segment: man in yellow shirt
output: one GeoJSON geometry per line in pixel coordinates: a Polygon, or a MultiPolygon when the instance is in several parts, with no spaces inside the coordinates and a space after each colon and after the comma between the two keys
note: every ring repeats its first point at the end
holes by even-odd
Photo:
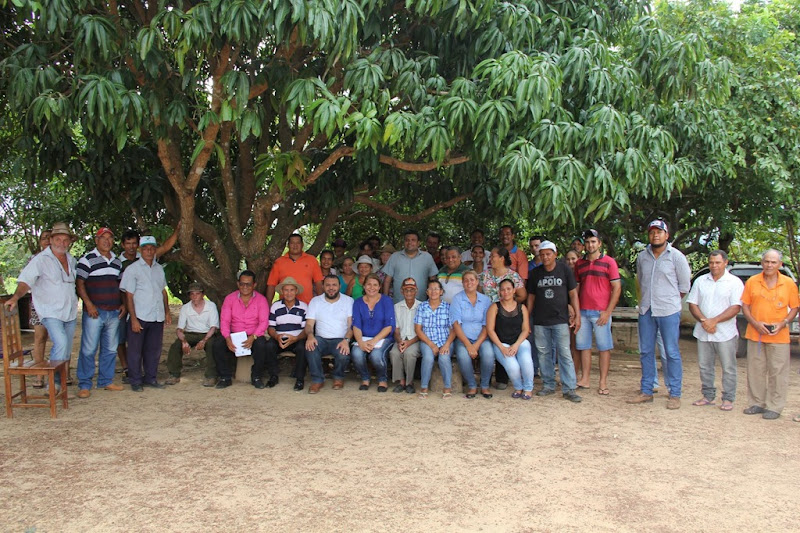
{"type": "Polygon", "coordinates": [[[782,263],[782,253],[771,248],[762,255],[762,273],[753,276],[746,282],[742,298],[742,310],[748,322],[746,333],[747,343],[747,378],[749,407],[743,412],[750,415],[761,414],[764,419],[776,420],[785,406],[790,372],[790,339],[788,326],[796,317],[800,303],[797,285],[788,277],[779,273],[782,263]]]}

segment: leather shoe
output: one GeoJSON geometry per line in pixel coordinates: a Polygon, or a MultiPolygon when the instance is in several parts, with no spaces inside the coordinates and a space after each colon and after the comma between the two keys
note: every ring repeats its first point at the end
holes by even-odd
{"type": "Polygon", "coordinates": [[[744,414],[749,415],[763,414],[766,410],[766,409],[756,405],[754,405],[744,409],[743,412],[744,414]]]}
{"type": "Polygon", "coordinates": [[[147,383],[143,383],[142,385],[147,387],[159,389],[163,389],[166,388],[164,384],[156,381],[157,382],[147,383]]]}
{"type": "Polygon", "coordinates": [[[653,402],[653,395],[647,395],[640,393],[634,397],[627,400],[626,399],[626,403],[631,404],[639,404],[653,402]]]}
{"type": "Polygon", "coordinates": [[[333,386],[333,390],[339,390],[343,389],[343,385],[344,385],[343,381],[339,380],[334,380],[333,386]]]}
{"type": "Polygon", "coordinates": [[[113,391],[120,391],[124,390],[124,386],[112,383],[104,387],[104,390],[113,391]]]}
{"type": "Polygon", "coordinates": [[[202,384],[204,388],[205,387],[214,387],[217,383],[217,378],[205,378],[202,384]]]}
{"type": "Polygon", "coordinates": [[[762,413],[762,418],[768,420],[774,420],[779,418],[780,416],[781,415],[777,412],[769,410],[765,410],[763,414],[762,413]]]}
{"type": "Polygon", "coordinates": [[[77,397],[83,399],[89,398],[91,395],[91,393],[89,389],[80,389],[78,393],[77,392],[77,397]]]}
{"type": "Polygon", "coordinates": [[[294,391],[302,391],[304,388],[304,380],[297,380],[293,388],[294,391]]]}
{"type": "Polygon", "coordinates": [[[252,385],[257,389],[264,389],[265,387],[264,383],[263,382],[260,378],[256,378],[251,380],[252,385]]]}
{"type": "Polygon", "coordinates": [[[232,384],[232,380],[228,379],[219,379],[215,387],[217,389],[223,389],[231,386],[232,384]]]}
{"type": "Polygon", "coordinates": [[[324,386],[324,382],[320,383],[312,383],[309,389],[308,393],[311,394],[317,394],[324,386]]]}
{"type": "Polygon", "coordinates": [[[141,385],[131,385],[131,388],[133,392],[143,392],[143,386],[141,385]]]}
{"type": "Polygon", "coordinates": [[[271,388],[275,387],[279,382],[279,377],[276,375],[271,375],[266,384],[266,387],[271,388]]]}
{"type": "Polygon", "coordinates": [[[408,394],[414,394],[416,391],[414,386],[413,383],[411,383],[406,386],[405,391],[408,394]]]}
{"type": "Polygon", "coordinates": [[[680,408],[681,403],[679,397],[675,397],[669,396],[666,404],[666,408],[671,410],[675,410],[680,408]]]}

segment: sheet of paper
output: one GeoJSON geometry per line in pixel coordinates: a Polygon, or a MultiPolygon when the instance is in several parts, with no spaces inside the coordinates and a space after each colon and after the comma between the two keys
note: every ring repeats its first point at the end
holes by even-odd
{"type": "MultiPolygon", "coordinates": [[[[375,343],[375,348],[380,348],[384,345],[386,338],[383,338],[375,343]]],[[[362,336],[362,340],[366,342],[367,341],[371,340],[373,337],[362,336]]]]}
{"type": "Polygon", "coordinates": [[[232,332],[230,337],[232,342],[236,348],[235,355],[237,357],[241,357],[251,355],[251,350],[242,346],[245,341],[246,343],[248,335],[243,331],[241,332],[232,332]]]}

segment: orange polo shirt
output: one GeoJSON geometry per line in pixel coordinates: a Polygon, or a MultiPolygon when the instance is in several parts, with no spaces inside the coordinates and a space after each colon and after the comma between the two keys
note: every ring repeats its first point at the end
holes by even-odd
{"type": "Polygon", "coordinates": [[[296,261],[291,259],[288,254],[280,257],[275,261],[269,275],[267,282],[268,285],[276,286],[288,276],[293,277],[303,288],[303,292],[297,295],[297,299],[308,304],[314,295],[313,290],[313,283],[324,280],[319,263],[315,257],[304,252],[296,261]]]}
{"type": "MultiPolygon", "coordinates": [[[[744,291],[742,295],[742,303],[750,306],[750,314],[757,320],[770,324],[778,323],[787,318],[789,308],[800,307],[800,298],[798,294],[798,288],[790,278],[779,273],[776,285],[770,289],[764,281],[763,272],[749,278],[745,285],[744,291]]],[[[776,335],[761,335],[748,323],[745,337],[749,340],[766,343],[775,343],[788,344],[790,340],[789,327],[782,328],[776,335]]]]}

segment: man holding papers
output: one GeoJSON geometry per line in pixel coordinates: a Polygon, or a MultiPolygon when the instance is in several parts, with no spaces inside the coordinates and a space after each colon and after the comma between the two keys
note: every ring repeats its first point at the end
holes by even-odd
{"type": "Polygon", "coordinates": [[[221,389],[232,385],[233,365],[234,356],[252,355],[251,382],[255,388],[262,390],[265,386],[262,379],[265,370],[266,352],[266,340],[264,336],[268,326],[269,304],[263,295],[255,291],[255,273],[245,269],[238,277],[238,290],[228,295],[223,302],[220,317],[220,331],[222,336],[215,341],[213,352],[219,378],[216,388],[221,389]]]}

